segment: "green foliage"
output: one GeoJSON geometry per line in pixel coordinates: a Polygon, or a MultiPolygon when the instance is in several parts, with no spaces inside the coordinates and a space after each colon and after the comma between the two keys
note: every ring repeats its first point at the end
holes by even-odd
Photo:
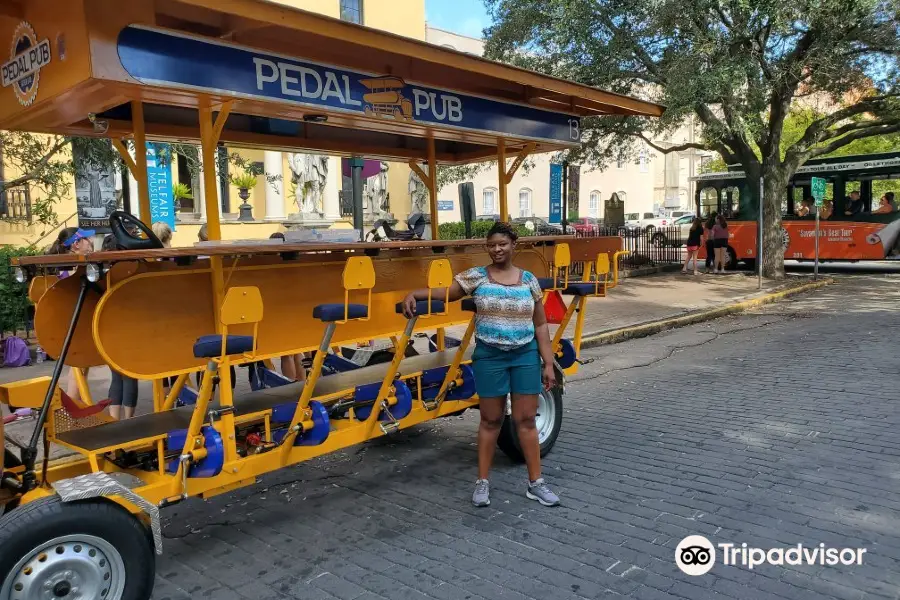
{"type": "Polygon", "coordinates": [[[187,199],[193,199],[189,186],[183,183],[177,183],[172,186],[172,192],[173,196],[176,200],[187,199]]]}
{"type": "MultiPolygon", "coordinates": [[[[569,152],[568,160],[602,168],[616,160],[628,160],[648,145],[662,154],[696,148],[717,151],[727,164],[739,164],[754,183],[763,178],[767,190],[764,229],[765,258],[763,269],[767,277],[783,275],[779,190],[785,189],[787,179],[809,159],[830,154],[865,138],[900,132],[900,4],[895,0],[800,0],[788,3],[778,0],[485,0],[493,23],[487,30],[485,56],[608,90],[652,100],[667,106],[662,118],[612,115],[584,119],[581,148],[569,152]],[[663,146],[653,140],[669,139],[690,118],[698,120],[702,130],[699,141],[663,146]],[[786,124],[791,108],[810,105],[828,108],[792,133],[786,124]]],[[[757,201],[759,185],[748,185],[757,201]]]]}
{"type": "Polygon", "coordinates": [[[13,270],[10,266],[10,259],[14,257],[39,254],[39,250],[31,248],[18,248],[7,246],[0,246],[0,335],[16,331],[25,328],[28,308],[30,301],[27,296],[27,285],[16,282],[13,276],[13,270]]]}
{"type": "Polygon", "coordinates": [[[257,183],[257,178],[253,175],[249,173],[243,173],[243,174],[231,177],[231,183],[237,187],[243,189],[243,188],[250,189],[254,188],[257,183]]]}
{"type": "MultiPolygon", "coordinates": [[[[447,239],[451,240],[460,239],[465,239],[465,222],[447,222],[439,224],[438,228],[440,239],[447,239]]],[[[471,224],[471,239],[485,238],[489,230],[494,225],[494,221],[473,221],[471,224]]],[[[520,237],[535,235],[527,230],[523,225],[516,225],[516,230],[520,237]]]]}

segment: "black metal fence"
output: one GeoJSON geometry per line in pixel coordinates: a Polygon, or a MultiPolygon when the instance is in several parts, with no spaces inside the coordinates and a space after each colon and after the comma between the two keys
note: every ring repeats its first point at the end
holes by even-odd
{"type": "Polygon", "coordinates": [[[623,239],[623,250],[631,252],[620,259],[620,268],[632,269],[649,266],[656,266],[683,262],[684,245],[682,237],[681,228],[676,226],[652,228],[642,230],[635,228],[608,226],[603,227],[579,228],[575,233],[576,237],[600,237],[617,236],[623,239]]]}
{"type": "Polygon", "coordinates": [[[10,188],[0,192],[0,219],[11,221],[24,221],[30,224],[32,220],[30,188],[26,186],[21,187],[10,188]]]}

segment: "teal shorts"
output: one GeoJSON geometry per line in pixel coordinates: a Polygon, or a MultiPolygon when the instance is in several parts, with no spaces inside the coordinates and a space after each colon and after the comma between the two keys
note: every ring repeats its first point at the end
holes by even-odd
{"type": "Polygon", "coordinates": [[[472,366],[475,377],[476,392],[480,398],[504,397],[508,394],[540,394],[543,390],[541,361],[536,340],[532,339],[528,344],[520,348],[507,351],[478,341],[472,357],[472,366]]]}

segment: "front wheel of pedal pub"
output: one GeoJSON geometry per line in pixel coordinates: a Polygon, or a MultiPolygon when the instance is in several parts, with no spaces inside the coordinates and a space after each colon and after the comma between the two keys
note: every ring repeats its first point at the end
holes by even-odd
{"type": "Polygon", "coordinates": [[[69,599],[74,600],[143,600],[149,597],[153,587],[155,572],[154,544],[149,527],[116,503],[105,499],[93,499],[65,502],[55,495],[36,500],[6,515],[0,522],[0,571],[3,575],[0,598],[7,600],[69,599]]]}
{"type": "MultiPolygon", "coordinates": [[[[182,514],[207,510],[206,499],[256,485],[265,475],[478,407],[473,367],[475,315],[445,293],[454,275],[491,261],[484,239],[440,239],[439,168],[497,161],[498,218],[510,222],[507,187],[528,157],[580,148],[583,120],[602,115],[662,116],[665,107],[266,0],[215,2],[208,0],[19,0],[0,10],[0,40],[13,41],[13,67],[0,90],[0,130],[108,139],[136,184],[122,207],[81,205],[64,252],[11,258],[17,280],[35,306],[33,329],[41,348],[53,358],[51,375],[0,384],[5,450],[0,485],[0,600],[149,600],[163,545],[161,512],[178,505],[182,514]],[[368,162],[402,163],[428,189],[415,213],[430,216],[430,235],[415,228],[391,241],[366,242],[360,179],[368,162]],[[353,216],[351,229],[317,227],[316,235],[285,216],[292,201],[267,186],[272,170],[288,172],[281,153],[346,157],[355,187],[346,213],[331,172],[327,189],[303,202],[312,223],[353,216]],[[171,144],[199,147],[195,213],[206,220],[203,242],[194,242],[193,223],[164,210],[161,181],[170,189],[177,165],[161,174],[156,159],[171,144]],[[262,176],[252,206],[242,194],[239,223],[221,219],[229,204],[216,169],[221,151],[266,150],[262,176]],[[92,398],[86,375],[108,369],[153,390],[135,415],[115,408],[121,399],[92,398]],[[399,305],[412,289],[430,291],[409,317],[399,305]],[[167,243],[153,233],[161,220],[176,232],[167,243]],[[275,370],[276,361],[293,360],[295,377],[275,370]],[[380,359],[366,362],[366,349],[375,347],[380,359]],[[98,239],[108,229],[113,250],[98,239]]],[[[558,386],[540,395],[536,423],[542,456],[553,448],[561,432],[565,381],[589,360],[579,355],[586,311],[616,285],[621,237],[519,236],[512,262],[539,279],[548,316],[558,386]]],[[[508,410],[497,445],[517,463],[523,454],[508,410]]],[[[476,210],[468,194],[459,211],[469,226],[476,210]]],[[[390,202],[387,213],[410,210],[408,199],[390,202]]],[[[316,518],[315,507],[302,506],[295,519],[316,518]]]]}

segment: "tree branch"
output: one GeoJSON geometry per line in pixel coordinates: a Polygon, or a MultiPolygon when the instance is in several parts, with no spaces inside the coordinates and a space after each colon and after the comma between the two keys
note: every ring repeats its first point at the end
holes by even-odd
{"type": "Polygon", "coordinates": [[[49,163],[50,159],[63,149],[70,141],[69,137],[64,137],[48,150],[36,164],[27,172],[15,179],[3,182],[0,182],[3,190],[11,189],[32,181],[38,180],[40,171],[49,163]]]}
{"type": "Polygon", "coordinates": [[[641,132],[638,132],[630,135],[640,138],[652,148],[658,152],[665,154],[682,151],[690,149],[710,150],[711,148],[706,144],[694,142],[688,142],[669,147],[665,147],[657,145],[641,132]]]}
{"type": "Polygon", "coordinates": [[[886,124],[876,127],[869,127],[855,131],[841,138],[835,140],[823,147],[814,148],[808,151],[808,159],[829,154],[857,140],[878,135],[885,135],[900,132],[900,121],[893,124],[886,124]]]}

